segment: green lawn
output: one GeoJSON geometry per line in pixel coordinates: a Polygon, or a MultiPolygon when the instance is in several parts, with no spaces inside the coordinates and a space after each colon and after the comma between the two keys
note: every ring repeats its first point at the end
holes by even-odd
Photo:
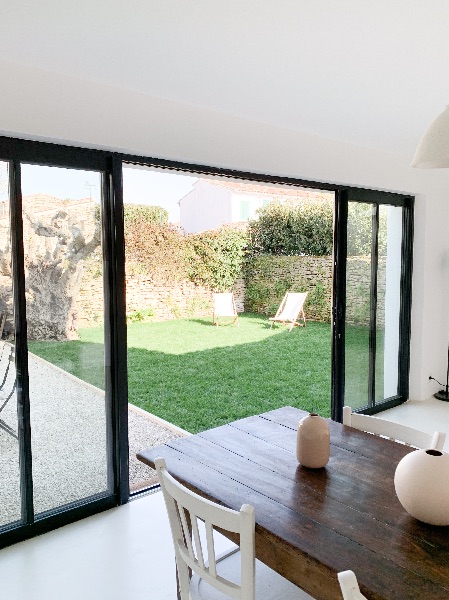
{"type": "MultiPolygon", "coordinates": [[[[128,355],[129,401],[193,433],[246,416],[266,411],[285,405],[291,405],[326,416],[330,416],[330,355],[331,349],[330,324],[308,322],[306,328],[295,328],[290,334],[284,326],[276,326],[271,330],[267,319],[258,315],[243,314],[239,319],[240,325],[213,326],[209,319],[189,319],[155,323],[136,323],[128,325],[128,355]]],[[[68,342],[29,342],[30,350],[34,353],[98,387],[104,387],[102,328],[80,329],[80,340],[68,342]]]]}
{"type": "MultiPolygon", "coordinates": [[[[347,326],[345,330],[345,403],[355,409],[367,406],[369,374],[369,343],[370,337],[368,328],[361,326],[347,326]]],[[[375,402],[381,402],[384,398],[384,333],[383,329],[379,328],[376,334],[376,357],[375,380],[375,402]]]]}

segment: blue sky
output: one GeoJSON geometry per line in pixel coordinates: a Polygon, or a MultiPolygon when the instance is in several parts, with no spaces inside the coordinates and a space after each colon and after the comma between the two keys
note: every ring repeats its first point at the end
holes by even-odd
{"type": "MultiPolygon", "coordinates": [[[[197,177],[178,174],[171,171],[153,171],[148,169],[124,168],[123,172],[124,188],[124,203],[132,203],[158,205],[168,210],[170,222],[179,222],[179,208],[177,202],[190,191],[197,177]]],[[[25,164],[22,168],[22,195],[28,195],[38,193],[44,193],[64,199],[68,198],[75,199],[85,198],[91,195],[98,203],[100,196],[101,186],[99,173],[25,164]]]]}

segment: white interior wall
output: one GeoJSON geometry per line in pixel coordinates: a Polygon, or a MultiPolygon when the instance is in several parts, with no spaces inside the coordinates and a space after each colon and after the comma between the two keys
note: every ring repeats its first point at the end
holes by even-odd
{"type": "Polygon", "coordinates": [[[445,376],[449,322],[449,237],[446,232],[449,220],[449,173],[445,171],[420,171],[409,168],[411,157],[393,156],[382,152],[300,132],[267,125],[93,82],[55,74],[0,60],[1,81],[7,81],[0,96],[0,133],[33,139],[65,142],[76,145],[119,150],[135,154],[248,171],[416,194],[410,389],[410,398],[422,399],[431,395],[439,386],[428,381],[430,373],[439,378],[445,376]]]}
{"type": "Polygon", "coordinates": [[[385,323],[384,330],[385,334],[384,341],[384,398],[392,397],[397,394],[398,373],[397,366],[397,360],[399,349],[399,322],[400,300],[400,281],[402,257],[401,252],[402,230],[402,211],[400,207],[388,206],[379,210],[386,210],[387,218],[387,250],[385,274],[385,294],[384,307],[385,323]]]}

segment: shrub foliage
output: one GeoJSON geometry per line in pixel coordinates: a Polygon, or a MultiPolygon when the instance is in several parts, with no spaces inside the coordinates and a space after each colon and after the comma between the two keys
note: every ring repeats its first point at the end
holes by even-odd
{"type": "MultiPolygon", "coordinates": [[[[249,250],[252,255],[259,255],[263,254],[292,256],[296,255],[321,256],[331,255],[333,246],[333,205],[327,200],[302,203],[298,206],[284,205],[270,205],[260,210],[258,218],[249,222],[249,233],[250,239],[249,250]]],[[[371,254],[373,209],[371,204],[350,202],[348,209],[348,256],[367,256],[371,254]]],[[[384,207],[380,207],[378,242],[380,256],[386,253],[387,233],[387,213],[384,207]]]]}
{"type": "Polygon", "coordinates": [[[125,238],[128,274],[149,274],[156,280],[163,282],[187,279],[216,291],[225,291],[231,289],[235,281],[240,275],[247,245],[247,234],[240,229],[228,226],[196,234],[185,235],[182,229],[174,225],[149,224],[142,215],[136,215],[134,219],[125,226],[125,238]]]}
{"type": "Polygon", "coordinates": [[[299,255],[323,256],[332,254],[333,236],[333,205],[328,201],[324,200],[301,204],[297,206],[283,205],[270,205],[264,208],[260,209],[258,218],[249,222],[250,250],[253,255],[264,254],[293,256],[299,255]]]}
{"type": "Polygon", "coordinates": [[[131,204],[124,204],[124,212],[125,230],[132,226],[132,224],[138,221],[144,221],[149,224],[155,224],[164,225],[168,223],[168,211],[160,206],[153,205],[131,204]]]}
{"type": "MultiPolygon", "coordinates": [[[[372,247],[373,213],[373,205],[365,203],[360,203],[350,202],[348,208],[348,213],[347,252],[348,256],[370,256],[372,247]]],[[[381,205],[379,213],[378,248],[379,255],[385,255],[387,247],[387,207],[381,205]]]]}
{"type": "Polygon", "coordinates": [[[126,270],[128,274],[149,274],[156,280],[164,282],[188,279],[189,265],[191,258],[191,249],[187,238],[182,233],[179,227],[171,224],[162,225],[148,222],[144,216],[136,215],[134,219],[125,226],[125,240],[127,264],[126,270]]]}
{"type": "Polygon", "coordinates": [[[225,226],[219,229],[203,232],[189,236],[192,249],[192,260],[189,273],[190,279],[195,282],[217,291],[225,291],[230,290],[237,279],[241,274],[247,243],[247,233],[238,228],[225,226]]]}

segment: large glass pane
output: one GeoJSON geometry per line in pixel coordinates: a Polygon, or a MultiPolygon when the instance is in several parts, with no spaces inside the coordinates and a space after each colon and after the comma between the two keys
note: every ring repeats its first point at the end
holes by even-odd
{"type": "Polygon", "coordinates": [[[42,513],[108,490],[107,419],[105,408],[103,292],[100,214],[101,178],[99,173],[22,164],[22,180],[27,326],[29,345],[29,375],[32,445],[34,501],[35,513],[42,513]]]}
{"type": "Polygon", "coordinates": [[[398,379],[399,325],[400,302],[401,258],[402,228],[402,207],[380,205],[379,212],[377,297],[376,332],[376,361],[375,384],[375,397],[376,403],[397,394],[398,379]]]}
{"type": "Polygon", "coordinates": [[[11,267],[10,210],[8,179],[8,164],[0,161],[0,482],[0,526],[20,520],[21,515],[19,449],[17,430],[17,402],[15,390],[14,338],[13,321],[13,294],[11,267]]]}
{"type": "MultiPolygon", "coordinates": [[[[197,330],[186,340],[183,336],[182,324],[173,321],[182,317],[199,317],[210,313],[208,299],[195,294],[196,286],[180,279],[175,269],[182,270],[185,263],[182,248],[179,242],[185,240],[185,233],[180,226],[180,200],[191,191],[198,178],[171,172],[125,166],[123,172],[126,262],[126,299],[128,375],[129,465],[129,492],[135,492],[157,482],[156,473],[136,460],[136,453],[143,449],[165,443],[184,434],[167,411],[168,405],[173,408],[182,404],[180,386],[189,394],[190,382],[183,379],[184,367],[183,355],[196,349],[193,342],[197,330]],[[165,327],[171,322],[175,326],[165,327]],[[159,321],[162,329],[154,322],[159,321]],[[178,364],[174,368],[173,359],[178,364]]],[[[194,218],[186,222],[195,228],[196,222],[194,218]]]]}
{"type": "Polygon", "coordinates": [[[348,237],[346,295],[345,366],[345,404],[357,408],[372,406],[398,394],[398,366],[402,230],[402,207],[351,202],[348,207],[348,237]],[[372,255],[374,231],[373,226],[373,215],[378,219],[377,240],[377,270],[375,278],[373,269],[376,259],[372,255]],[[376,301],[376,317],[375,322],[370,314],[371,306],[376,301]]]}
{"type": "Polygon", "coordinates": [[[355,409],[368,404],[368,393],[370,360],[370,298],[371,282],[372,226],[372,215],[375,208],[372,204],[350,202],[348,208],[347,241],[346,308],[345,347],[345,404],[355,409]]]}

